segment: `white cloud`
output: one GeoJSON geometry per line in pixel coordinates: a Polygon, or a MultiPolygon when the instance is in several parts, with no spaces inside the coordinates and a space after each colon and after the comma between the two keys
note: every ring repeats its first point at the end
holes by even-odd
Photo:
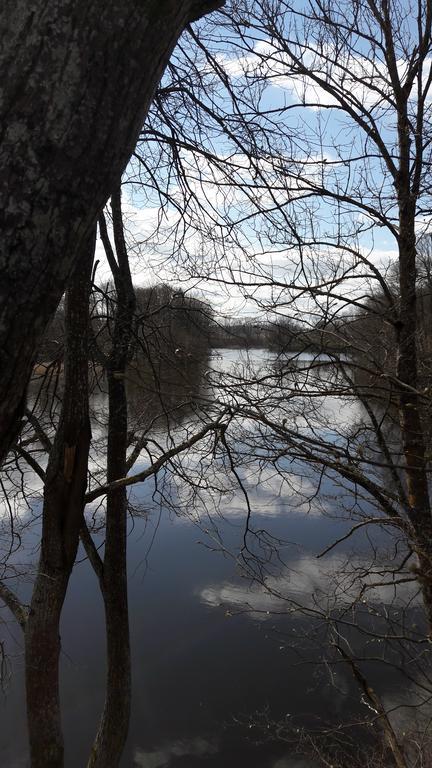
{"type": "MultiPolygon", "coordinates": [[[[301,45],[289,41],[290,49],[310,72],[322,81],[331,83],[336,92],[353,98],[360,104],[369,108],[388,107],[392,97],[392,87],[386,63],[375,55],[366,56],[359,53],[349,53],[337,52],[331,44],[319,48],[312,43],[301,45]]],[[[316,82],[313,77],[295,74],[296,65],[277,40],[268,39],[256,41],[253,51],[238,57],[220,56],[219,63],[232,78],[254,77],[265,80],[269,85],[289,92],[294,100],[300,104],[315,109],[339,105],[339,100],[316,82]]],[[[397,66],[400,79],[403,84],[407,71],[407,61],[399,58],[397,66]]],[[[424,63],[423,86],[426,86],[432,61],[432,57],[427,57],[424,63]]],[[[428,93],[428,101],[432,99],[432,94],[428,93]]]]}

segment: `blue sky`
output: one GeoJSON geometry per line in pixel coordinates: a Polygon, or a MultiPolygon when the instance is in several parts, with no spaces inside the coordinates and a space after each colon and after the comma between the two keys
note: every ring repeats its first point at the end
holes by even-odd
{"type": "MultiPolygon", "coordinates": [[[[202,234],[191,223],[186,227],[174,204],[168,204],[161,215],[160,199],[154,190],[130,183],[137,176],[138,164],[132,161],[125,178],[124,205],[138,256],[133,261],[137,282],[151,283],[161,279],[204,291],[223,313],[253,314],[258,306],[286,299],[287,311],[293,285],[318,284],[347,271],[343,288],[347,296],[366,291],[372,266],[384,269],[397,255],[395,238],[384,222],[396,223],[394,183],[374,143],[340,107],[337,102],[309,79],[295,75],[284,44],[286,39],[299,56],[301,47],[293,45],[292,14],[287,16],[284,40],[278,41],[252,25],[246,28],[242,42],[218,27],[205,22],[202,40],[207,34],[214,59],[223,73],[217,86],[208,62],[198,49],[198,63],[206,88],[197,92],[204,108],[217,109],[219,121],[212,121],[202,112],[202,125],[192,128],[189,117],[174,109],[177,130],[198,141],[199,147],[218,156],[218,163],[210,163],[200,151],[178,150],[187,182],[185,186],[174,173],[170,181],[160,158],[153,157],[156,176],[182,208],[186,195],[190,195],[186,209],[192,221],[199,203],[205,212],[202,234]],[[251,160],[241,145],[248,146],[249,137],[243,141],[236,110],[252,114],[254,107],[260,110],[255,136],[259,157],[251,160]],[[233,103],[221,81],[226,77],[237,100],[233,103]],[[227,186],[227,169],[237,186],[227,186]],[[330,193],[326,198],[320,194],[320,186],[330,193]],[[332,194],[345,198],[336,202],[332,194]],[[353,205],[351,197],[364,206],[353,205]],[[273,292],[269,283],[277,282],[273,292]]],[[[351,52],[337,51],[332,41],[323,44],[315,30],[307,44],[298,31],[304,62],[319,76],[326,75],[357,115],[366,107],[366,120],[378,130],[391,156],[395,146],[395,114],[387,70],[375,47],[357,39],[351,52]]],[[[406,77],[409,36],[413,30],[413,18],[409,13],[402,24],[396,65],[402,80],[406,77]]],[[[193,50],[185,39],[173,59],[178,71],[187,74],[193,50]]],[[[425,212],[418,216],[418,232],[426,231],[429,221],[430,189],[424,189],[425,212]]],[[[428,54],[422,78],[425,86],[432,61],[428,54]]],[[[431,117],[430,92],[425,106],[431,117]]],[[[412,107],[416,109],[417,97],[413,90],[412,107]]],[[[169,73],[163,85],[172,85],[169,73]]]]}

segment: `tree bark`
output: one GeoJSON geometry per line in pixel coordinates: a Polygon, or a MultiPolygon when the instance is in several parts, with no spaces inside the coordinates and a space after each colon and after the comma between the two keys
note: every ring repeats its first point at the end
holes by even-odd
{"type": "Polygon", "coordinates": [[[0,12],[0,70],[6,74],[0,85],[0,224],[2,232],[0,253],[0,462],[18,433],[35,349],[65,289],[67,280],[98,215],[127,164],[154,93],[173,48],[187,23],[222,5],[224,0],[97,0],[4,0],[0,12]]]}
{"type": "MultiPolygon", "coordinates": [[[[117,768],[123,751],[129,728],[131,693],[131,670],[129,628],[127,578],[127,502],[126,487],[108,494],[106,506],[106,531],[103,576],[101,584],[104,603],[107,647],[107,674],[105,704],[99,727],[88,764],[88,768],[117,768]]],[[[127,428],[127,408],[124,382],[116,380],[109,371],[108,378],[110,415],[109,420],[108,453],[108,479],[113,480],[126,475],[125,459],[127,444],[126,438],[127,428]]]]}
{"type": "MultiPolygon", "coordinates": [[[[105,608],[107,648],[107,676],[105,705],[98,731],[87,768],[117,768],[122,754],[129,727],[131,692],[131,671],[127,582],[127,494],[125,486],[108,493],[106,505],[106,530],[103,574],[100,580],[105,608]]],[[[109,410],[107,464],[107,483],[126,477],[127,472],[128,416],[125,375],[133,344],[133,326],[135,307],[135,296],[124,237],[119,189],[112,195],[112,214],[116,261],[113,252],[107,253],[113,274],[116,291],[116,309],[111,352],[107,365],[109,410]]]]}
{"type": "Polygon", "coordinates": [[[418,577],[421,586],[424,604],[430,632],[432,632],[432,517],[429,491],[425,441],[424,436],[420,400],[418,393],[420,386],[417,348],[418,342],[417,286],[416,263],[416,190],[412,187],[410,169],[410,133],[406,96],[402,92],[398,96],[398,126],[400,158],[397,185],[399,216],[398,246],[399,252],[399,321],[397,329],[398,354],[397,365],[397,377],[401,385],[399,393],[399,417],[403,452],[405,460],[405,472],[408,506],[407,513],[415,533],[414,547],[419,560],[418,577]]]}
{"type": "Polygon", "coordinates": [[[32,768],[61,768],[63,764],[63,744],[59,692],[60,617],[69,579],[75,560],[83,514],[87,477],[88,454],[91,437],[88,404],[88,309],[95,239],[93,235],[72,277],[66,298],[66,333],[63,401],[59,425],[49,458],[45,481],[40,559],[25,631],[27,712],[32,768]]]}

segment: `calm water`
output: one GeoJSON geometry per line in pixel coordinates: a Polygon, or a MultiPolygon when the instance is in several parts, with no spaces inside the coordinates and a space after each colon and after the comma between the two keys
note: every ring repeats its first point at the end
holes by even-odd
{"type": "MultiPolygon", "coordinates": [[[[266,738],[248,722],[257,713],[267,712],[270,717],[291,719],[299,725],[314,725],[319,721],[345,722],[363,711],[350,671],[338,665],[331,685],[326,671],[319,663],[319,649],[302,641],[308,630],[308,619],[289,616],[284,604],[241,576],[234,557],[216,550],[211,523],[202,516],[200,525],[195,524],[202,510],[190,509],[191,517],[177,517],[152,499],[152,486],[148,484],[134,489],[135,501],[147,512],[130,523],[129,548],[130,613],[133,665],[133,701],[130,734],[122,765],[144,768],[187,768],[216,766],[262,768],[303,768],[314,765],[296,756],[291,746],[266,738]]],[[[75,567],[65,607],[62,625],[62,687],[67,767],[84,766],[104,699],[104,634],[102,606],[95,577],[85,560],[75,567]]],[[[284,566],[274,575],[272,584],[308,601],[325,599],[327,580],[315,555],[346,529],[346,522],[332,518],[332,501],[326,500],[327,516],[312,507],[308,515],[288,488],[277,491],[270,475],[259,479],[250,467],[245,477],[252,504],[255,528],[264,528],[286,542],[282,547],[284,566]]],[[[9,621],[2,633],[12,654],[13,675],[0,701],[0,764],[9,768],[28,766],[22,676],[22,649],[18,630],[9,621]]],[[[240,492],[226,498],[217,526],[226,551],[237,553],[241,544],[246,513],[240,492]]],[[[398,681],[384,671],[379,675],[381,694],[390,701],[397,692],[398,681]]],[[[227,352],[214,366],[229,369],[239,352],[227,352]]],[[[351,543],[345,543],[332,560],[351,552],[351,543]]],[[[326,408],[341,414],[340,402],[326,403],[326,408]]],[[[355,542],[361,559],[362,538],[355,542]]],[[[304,474],[303,484],[314,482],[304,474]]]]}

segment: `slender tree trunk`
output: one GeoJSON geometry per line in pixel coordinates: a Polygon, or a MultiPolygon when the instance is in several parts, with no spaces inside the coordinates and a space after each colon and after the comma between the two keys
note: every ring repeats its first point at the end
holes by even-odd
{"type": "Polygon", "coordinates": [[[419,561],[418,577],[422,590],[424,603],[429,626],[432,632],[432,518],[428,482],[426,452],[421,410],[421,403],[418,395],[419,383],[417,344],[418,328],[416,264],[416,236],[415,229],[416,195],[411,188],[410,167],[409,127],[406,112],[406,103],[400,103],[399,108],[399,130],[400,168],[398,184],[399,226],[399,261],[400,303],[398,332],[398,350],[397,375],[401,385],[399,393],[399,413],[408,501],[408,515],[415,531],[414,545],[419,561]]]}
{"type": "MultiPolygon", "coordinates": [[[[124,748],[129,726],[131,691],[131,673],[127,584],[127,497],[125,487],[108,494],[106,505],[106,533],[103,575],[101,581],[105,610],[107,646],[107,676],[105,705],[99,728],[87,768],[117,768],[124,748]]],[[[109,409],[107,467],[107,477],[108,483],[126,476],[128,416],[125,374],[133,343],[133,323],[135,307],[135,297],[124,238],[119,190],[112,197],[113,227],[117,259],[115,263],[113,251],[108,254],[115,282],[117,302],[111,354],[107,365],[109,409]]]]}
{"type": "Polygon", "coordinates": [[[223,0],[125,0],[117,3],[97,0],[3,0],[0,6],[0,70],[6,74],[0,82],[0,224],[2,235],[0,242],[0,461],[4,458],[19,429],[34,353],[65,289],[66,283],[98,216],[113,188],[117,185],[132,152],[157,85],[173,49],[186,24],[223,4],[223,0]]]}
{"type": "Polygon", "coordinates": [[[88,457],[91,434],[88,407],[88,308],[94,247],[94,235],[71,279],[66,298],[66,333],[63,401],[59,425],[49,459],[45,482],[42,525],[41,554],[25,634],[27,714],[32,768],[61,768],[63,764],[63,744],[59,692],[60,618],[69,578],[75,561],[84,506],[84,495],[86,490],[88,457]]]}
{"type": "Polygon", "coordinates": [[[426,467],[426,454],[422,423],[420,401],[417,392],[419,386],[417,348],[417,325],[415,259],[414,216],[412,215],[409,222],[402,218],[400,241],[400,324],[398,331],[398,352],[397,375],[402,384],[399,395],[399,410],[403,447],[406,464],[406,473],[410,520],[419,530],[431,519],[426,467]]]}
{"type": "MultiPolygon", "coordinates": [[[[102,588],[105,611],[107,650],[107,670],[106,695],[103,714],[88,765],[91,768],[117,768],[124,748],[129,726],[131,693],[131,671],[128,608],[126,547],[127,521],[127,502],[126,489],[122,488],[110,494],[107,499],[106,516],[106,532],[104,566],[102,588]]],[[[126,454],[127,410],[124,382],[116,380],[110,371],[108,376],[110,415],[109,420],[108,459],[108,482],[126,475],[125,458],[126,454]]]]}

